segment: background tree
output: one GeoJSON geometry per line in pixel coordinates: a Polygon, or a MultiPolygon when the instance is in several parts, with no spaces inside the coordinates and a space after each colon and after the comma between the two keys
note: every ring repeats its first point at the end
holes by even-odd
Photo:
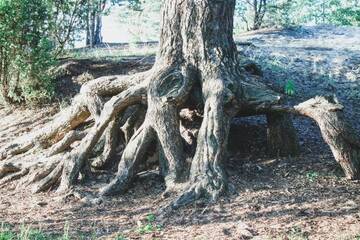
{"type": "Polygon", "coordinates": [[[106,0],[87,0],[86,3],[85,7],[86,11],[86,46],[92,47],[94,46],[102,43],[101,28],[102,30],[102,16],[104,13],[106,6],[106,0]]]}
{"type": "Polygon", "coordinates": [[[139,0],[84,0],[82,4],[82,8],[85,13],[84,17],[85,21],[86,42],[86,46],[91,47],[101,44],[103,40],[101,32],[102,30],[102,17],[109,13],[111,7],[120,5],[129,4],[131,8],[135,10],[140,11],[141,7],[144,3],[139,0]]]}
{"type": "Polygon", "coordinates": [[[262,3],[262,1],[246,0],[238,0],[236,8],[236,17],[239,19],[237,23],[238,27],[243,30],[253,30],[262,27],[284,26],[283,27],[299,25],[329,24],[342,25],[350,25],[357,26],[359,23],[358,13],[360,12],[358,0],[323,0],[319,1],[315,0],[269,0],[262,3]]]}
{"type": "Polygon", "coordinates": [[[30,102],[38,101],[52,96],[54,92],[51,76],[49,69],[53,66],[54,62],[52,35],[53,30],[52,13],[53,5],[47,1],[43,0],[2,0],[0,3],[0,75],[1,89],[3,101],[10,103],[23,101],[30,102]]]}
{"type": "Polygon", "coordinates": [[[80,38],[80,34],[86,26],[86,20],[85,16],[86,10],[84,6],[86,0],[70,0],[66,1],[60,0],[53,0],[53,13],[52,18],[53,34],[53,38],[56,45],[57,51],[57,55],[60,55],[63,51],[65,47],[70,45],[80,38]]]}
{"type": "Polygon", "coordinates": [[[236,9],[237,13],[246,24],[246,30],[257,30],[262,26],[264,17],[267,11],[267,7],[268,1],[266,0],[239,0],[236,6],[236,9]]]}
{"type": "Polygon", "coordinates": [[[248,0],[247,2],[252,6],[254,15],[253,24],[252,30],[256,30],[260,28],[263,22],[263,19],[265,15],[267,8],[267,0],[248,0]]]}

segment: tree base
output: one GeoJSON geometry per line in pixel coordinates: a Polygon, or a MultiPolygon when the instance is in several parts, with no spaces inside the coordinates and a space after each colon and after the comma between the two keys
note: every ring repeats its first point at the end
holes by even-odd
{"type": "Polygon", "coordinates": [[[250,68],[240,66],[235,43],[232,37],[235,1],[214,1],[173,0],[164,2],[164,10],[159,53],[157,61],[151,70],[130,76],[116,76],[100,78],[85,84],[75,98],[71,107],[59,113],[55,119],[43,128],[19,139],[0,150],[0,186],[17,179],[19,187],[32,185],[33,192],[55,189],[60,192],[66,192],[74,186],[80,178],[85,179],[92,176],[92,167],[101,168],[117,164],[116,156],[122,153],[116,176],[107,186],[100,191],[100,195],[107,196],[122,193],[127,190],[137,174],[149,165],[148,157],[155,155],[168,192],[177,192],[178,198],[171,204],[175,208],[191,202],[198,198],[205,197],[215,200],[230,189],[223,167],[226,155],[228,141],[229,123],[233,117],[263,114],[268,115],[270,149],[276,154],[293,154],[297,148],[291,121],[285,116],[289,113],[308,116],[317,121],[327,143],[332,147],[335,157],[341,164],[349,178],[359,178],[359,140],[351,134],[352,130],[338,113],[340,109],[335,103],[317,98],[294,107],[285,107],[280,105],[281,96],[262,83],[259,71],[249,74],[245,70],[250,68]],[[201,121],[198,131],[187,129],[187,125],[181,123],[180,114],[182,109],[192,109],[200,114],[201,121]],[[185,189],[176,187],[185,183],[188,185],[185,189]],[[101,149],[100,155],[93,151],[97,148],[101,149]],[[278,144],[283,145],[279,153],[278,144]],[[187,147],[195,150],[186,152],[187,147]],[[101,141],[105,146],[99,148],[101,141]],[[184,133],[189,136],[184,138],[184,133]]]}
{"type": "MultiPolygon", "coordinates": [[[[230,117],[226,112],[231,108],[224,109],[222,86],[223,82],[219,81],[219,92],[209,88],[202,116],[195,118],[181,110],[178,106],[183,104],[175,100],[184,98],[183,93],[169,97],[159,97],[149,100],[146,116],[144,107],[130,107],[134,105],[143,104],[150,87],[149,80],[144,79],[137,84],[129,87],[110,99],[97,115],[94,107],[90,113],[89,107],[76,105],[64,111],[44,129],[53,129],[51,133],[40,130],[22,138],[2,149],[3,159],[0,163],[0,186],[17,180],[17,188],[30,188],[33,193],[55,189],[59,192],[67,192],[77,182],[80,175],[84,178],[91,176],[91,164],[90,157],[95,146],[102,138],[106,140],[101,153],[92,164],[98,167],[110,166],[119,149],[123,149],[117,175],[107,186],[100,190],[101,197],[123,193],[129,188],[137,173],[146,169],[149,156],[154,156],[154,148],[157,152],[156,161],[166,182],[167,190],[165,194],[174,193],[177,197],[169,204],[170,209],[175,209],[203,197],[215,201],[220,196],[228,191],[228,183],[221,162],[225,158],[230,117]],[[180,130],[186,131],[186,126],[180,124],[179,116],[186,119],[181,121],[202,121],[200,128],[191,138],[196,141],[196,151],[190,156],[183,155],[183,150],[190,141],[180,135],[180,130]],[[191,167],[189,169],[185,159],[192,157],[191,167]],[[93,116],[94,123],[83,116],[93,116]],[[63,123],[64,119],[68,120],[67,124],[63,123]],[[69,118],[69,112],[73,114],[69,118]],[[54,126],[58,127],[55,131],[54,126]]],[[[251,111],[241,112],[240,116],[246,113],[267,114],[269,127],[270,141],[270,147],[276,147],[280,144],[286,151],[281,154],[297,154],[296,136],[287,134],[293,132],[292,124],[288,121],[289,113],[308,116],[318,122],[326,142],[330,145],[335,157],[340,163],[349,179],[359,179],[359,140],[353,133],[341,114],[342,106],[328,99],[317,97],[292,108],[284,107],[273,104],[269,106],[259,105],[251,111]]],[[[171,68],[152,74],[153,83],[168,75],[175,68],[171,68]]],[[[81,94],[75,99],[81,99],[81,95],[89,96],[83,90],[93,84],[99,84],[99,79],[84,86],[81,94]]],[[[182,72],[178,77],[185,77],[186,73],[182,72]]],[[[108,81],[107,78],[100,81],[108,81]]],[[[100,99],[100,95],[94,97],[100,99]]],[[[191,89],[187,86],[182,88],[191,89]]],[[[235,104],[231,107],[236,108],[235,104]]]]}

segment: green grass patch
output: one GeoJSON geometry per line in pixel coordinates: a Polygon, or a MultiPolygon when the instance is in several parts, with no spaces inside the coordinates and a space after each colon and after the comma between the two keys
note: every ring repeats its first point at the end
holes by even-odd
{"type": "Polygon", "coordinates": [[[10,226],[3,223],[0,227],[0,240],[69,240],[71,239],[69,235],[69,225],[66,223],[64,227],[64,231],[62,235],[58,235],[50,234],[46,233],[40,229],[34,229],[29,226],[23,226],[25,225],[20,226],[19,230],[17,231],[12,229],[10,226]]]}

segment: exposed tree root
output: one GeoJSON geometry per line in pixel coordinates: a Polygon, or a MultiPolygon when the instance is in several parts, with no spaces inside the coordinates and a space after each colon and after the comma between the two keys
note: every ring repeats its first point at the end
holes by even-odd
{"type": "Polygon", "coordinates": [[[102,97],[111,96],[120,92],[134,85],[138,84],[145,79],[147,72],[134,75],[132,76],[117,76],[105,77],[94,80],[84,85],[81,89],[80,94],[75,97],[71,106],[55,116],[53,120],[41,129],[32,132],[15,140],[0,150],[0,160],[3,160],[14,155],[16,155],[27,152],[34,147],[40,145],[46,148],[47,147],[61,140],[66,134],[68,132],[74,129],[87,120],[91,115],[92,112],[95,119],[100,113],[102,106],[102,101],[98,100],[102,97]]]}
{"type": "Polygon", "coordinates": [[[120,162],[118,167],[118,171],[116,177],[104,188],[100,190],[100,195],[105,196],[113,195],[122,193],[127,190],[132,181],[136,175],[138,169],[141,163],[145,159],[145,156],[147,149],[150,145],[155,135],[154,131],[149,126],[143,125],[136,132],[131,139],[124,151],[120,162]]]}
{"type": "Polygon", "coordinates": [[[139,106],[135,106],[129,107],[128,112],[124,114],[120,123],[122,126],[120,127],[121,131],[123,134],[123,144],[127,144],[132,136],[136,131],[142,124],[144,121],[146,113],[146,108],[141,105],[137,105],[139,106]]]}
{"type": "Polygon", "coordinates": [[[62,152],[63,152],[70,147],[70,145],[76,141],[78,141],[85,137],[87,133],[85,132],[83,132],[72,130],[65,135],[63,139],[56,143],[48,150],[47,155],[48,157],[53,156],[62,152]]]}
{"type": "Polygon", "coordinates": [[[29,169],[27,168],[25,168],[19,171],[6,176],[7,177],[3,177],[0,181],[0,187],[3,186],[8,183],[19,179],[29,173],[29,169]]]}
{"type": "Polygon", "coordinates": [[[104,146],[101,155],[96,158],[92,163],[91,166],[97,169],[103,169],[114,166],[114,165],[119,163],[116,157],[119,152],[122,152],[125,147],[134,133],[140,126],[144,120],[146,109],[141,105],[136,105],[134,106],[130,106],[123,114],[116,117],[109,124],[104,134],[104,146]]]}
{"type": "Polygon", "coordinates": [[[130,182],[139,171],[139,167],[144,159],[148,149],[154,139],[158,139],[159,148],[161,152],[160,163],[162,167],[161,171],[165,178],[168,187],[171,187],[175,182],[180,180],[184,169],[184,158],[182,152],[182,139],[179,131],[178,106],[189,92],[191,87],[186,70],[181,70],[176,67],[168,66],[170,67],[160,68],[151,78],[148,93],[148,110],[143,124],[130,140],[124,151],[122,158],[120,162],[117,175],[113,181],[108,186],[101,190],[101,195],[112,195],[126,190],[130,182]]]}
{"type": "MultiPolygon", "coordinates": [[[[43,164],[32,165],[31,170],[26,178],[22,179],[18,184],[18,188],[22,187],[26,187],[30,185],[38,182],[45,178],[52,173],[55,168],[59,165],[61,165],[61,161],[64,156],[65,158],[64,154],[60,154],[58,155],[47,159],[47,161],[43,164]]],[[[46,190],[48,189],[43,189],[46,190]]]]}
{"type": "Polygon", "coordinates": [[[230,117],[225,113],[224,109],[226,97],[226,90],[224,83],[221,79],[209,79],[203,86],[203,94],[205,98],[204,115],[203,121],[199,131],[197,146],[194,158],[193,159],[190,172],[190,186],[183,196],[179,197],[174,206],[180,205],[191,201],[195,198],[208,195],[212,200],[216,200],[219,196],[221,194],[225,192],[227,186],[227,182],[222,162],[226,154],[226,147],[230,121],[230,117]]]}
{"type": "Polygon", "coordinates": [[[343,113],[343,106],[336,101],[333,97],[316,97],[294,107],[297,113],[298,113],[311,118],[316,121],[321,131],[324,140],[330,147],[334,156],[334,157],[341,166],[344,171],[346,178],[351,179],[360,179],[360,139],[356,132],[346,120],[343,113]]]}
{"type": "Polygon", "coordinates": [[[11,163],[7,163],[3,164],[0,168],[0,178],[1,178],[11,173],[17,172],[21,170],[19,167],[15,166],[11,163]]]}
{"type": "Polygon", "coordinates": [[[25,186],[29,184],[33,185],[33,192],[37,192],[46,190],[61,182],[61,186],[60,190],[66,190],[77,178],[81,169],[83,173],[86,173],[87,158],[89,153],[107,126],[118,112],[123,111],[126,107],[140,102],[144,99],[146,91],[145,73],[141,73],[133,76],[121,76],[101,78],[88,83],[83,86],[80,94],[75,98],[72,106],[55,116],[54,120],[49,123],[42,129],[40,129],[16,140],[0,150],[2,162],[0,166],[0,185],[22,178],[17,186],[25,186]],[[95,120],[95,125],[89,130],[75,130],[78,126],[86,121],[91,115],[95,120]],[[19,162],[18,159],[12,160],[13,156],[26,153],[31,161],[23,163],[19,162]],[[114,97],[104,105],[100,97],[107,97],[119,92],[118,96],[114,97]],[[78,140],[82,143],[72,148],[71,145],[78,140]],[[38,151],[33,147],[41,146],[38,151]],[[31,157],[39,159],[35,161],[31,157]],[[16,161],[16,165],[11,163],[16,161]],[[30,152],[31,148],[35,151],[30,152]]]}
{"type": "Polygon", "coordinates": [[[58,191],[65,191],[71,187],[75,183],[84,164],[88,164],[87,161],[89,155],[108,125],[114,118],[118,113],[122,111],[127,107],[131,105],[139,103],[145,98],[146,88],[145,84],[141,84],[129,88],[116,96],[112,98],[105,104],[101,114],[95,124],[77,148],[71,151],[69,158],[65,162],[61,183],[59,187],[58,191]]]}
{"type": "Polygon", "coordinates": [[[314,120],[318,125],[321,131],[323,139],[330,147],[335,159],[341,166],[345,174],[346,178],[356,180],[360,179],[360,139],[355,130],[351,126],[344,116],[343,111],[343,106],[337,102],[337,100],[332,96],[317,96],[293,107],[276,105],[257,108],[257,114],[266,113],[291,113],[296,115],[300,115],[308,117],[314,120]]]}
{"type": "Polygon", "coordinates": [[[110,162],[113,158],[116,153],[116,149],[119,143],[120,130],[119,125],[119,118],[115,117],[109,124],[105,132],[104,133],[104,145],[103,150],[100,156],[97,157],[91,164],[91,166],[97,169],[103,169],[110,164],[110,162]]]}

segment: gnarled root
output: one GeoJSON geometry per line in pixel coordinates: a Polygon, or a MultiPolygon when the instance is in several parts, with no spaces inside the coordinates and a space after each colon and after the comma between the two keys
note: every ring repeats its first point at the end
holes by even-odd
{"type": "Polygon", "coordinates": [[[141,102],[145,97],[147,86],[145,79],[146,73],[140,73],[133,76],[122,76],[108,77],[97,79],[88,83],[83,86],[79,95],[75,97],[72,106],[59,113],[54,119],[43,128],[33,132],[24,137],[18,139],[0,150],[0,154],[3,161],[0,166],[0,186],[14,180],[21,179],[17,187],[33,184],[33,192],[45,191],[61,182],[61,190],[68,189],[72,183],[74,183],[81,170],[84,175],[89,173],[89,163],[86,161],[90,151],[108,125],[115,117],[119,113],[131,105],[141,102]],[[84,127],[79,125],[83,123],[91,116],[95,119],[95,125],[90,130],[76,129],[84,127]],[[103,99],[116,93],[120,93],[104,104],[103,99]],[[79,140],[82,143],[76,145],[79,140]]]}
{"type": "Polygon", "coordinates": [[[356,132],[346,120],[343,113],[343,106],[336,101],[333,97],[316,97],[293,107],[296,113],[309,117],[316,121],[321,131],[323,139],[330,147],[335,159],[341,166],[347,179],[360,179],[360,138],[355,134],[356,132]]]}
{"type": "Polygon", "coordinates": [[[157,138],[158,148],[161,153],[160,161],[161,171],[165,178],[168,188],[171,188],[176,181],[180,181],[184,168],[184,158],[182,152],[182,139],[179,130],[178,106],[189,92],[191,87],[188,75],[187,69],[180,69],[176,66],[168,66],[170,67],[161,68],[151,76],[148,92],[148,107],[144,122],[130,140],[124,151],[122,158],[119,165],[118,172],[114,180],[107,186],[100,191],[100,195],[112,195],[126,190],[130,182],[139,171],[139,167],[145,159],[145,155],[152,141],[157,138]]]}
{"type": "Polygon", "coordinates": [[[0,164],[0,173],[2,173],[0,177],[0,187],[5,185],[10,182],[20,179],[17,184],[17,188],[26,187],[32,184],[32,192],[36,193],[42,191],[48,190],[50,188],[59,181],[59,177],[61,176],[62,164],[62,158],[64,154],[59,154],[51,157],[47,157],[44,155],[40,156],[37,161],[34,160],[29,162],[17,162],[13,163],[9,161],[6,161],[0,164]]]}
{"type": "Polygon", "coordinates": [[[117,166],[119,159],[116,159],[119,153],[123,153],[122,152],[134,133],[140,126],[144,120],[146,110],[144,106],[140,105],[135,105],[129,107],[123,114],[121,117],[115,117],[115,119],[110,122],[104,134],[104,146],[101,155],[96,158],[91,164],[91,166],[97,169],[104,169],[110,167],[117,166]]]}
{"type": "Polygon", "coordinates": [[[63,139],[56,143],[48,150],[47,155],[48,157],[53,156],[62,152],[63,152],[70,147],[71,144],[82,139],[86,136],[87,133],[83,131],[80,131],[72,130],[65,135],[63,139]]]}
{"type": "Polygon", "coordinates": [[[88,119],[92,115],[95,119],[98,116],[103,106],[103,102],[100,98],[104,97],[111,96],[123,91],[131,86],[138,84],[144,80],[147,72],[146,72],[128,76],[113,76],[100,78],[83,85],[79,94],[74,99],[72,105],[68,108],[55,115],[53,120],[46,124],[43,128],[39,129],[17,139],[0,149],[0,161],[13,156],[24,153],[37,146],[47,147],[61,140],[69,131],[73,130],[88,119]]]}
{"type": "Polygon", "coordinates": [[[120,129],[119,124],[119,118],[115,117],[109,124],[107,128],[104,133],[104,145],[103,150],[100,156],[98,156],[93,162],[92,160],[91,166],[97,169],[103,169],[110,165],[110,161],[112,160],[116,153],[116,149],[119,144],[120,129]]]}
{"type": "Polygon", "coordinates": [[[95,124],[77,148],[71,151],[70,156],[66,161],[64,167],[61,183],[59,187],[58,191],[64,191],[70,188],[76,181],[78,177],[80,172],[85,164],[89,164],[87,161],[90,153],[107,127],[109,123],[113,120],[118,113],[122,111],[127,107],[138,103],[145,99],[146,89],[146,84],[140,84],[132,87],[120,93],[116,96],[112,98],[105,104],[101,114],[95,124]]]}
{"type": "Polygon", "coordinates": [[[131,138],[129,143],[126,147],[124,151],[120,162],[118,167],[118,171],[116,177],[104,188],[100,190],[100,195],[107,196],[122,193],[127,190],[132,179],[134,178],[141,163],[145,158],[145,156],[147,149],[150,145],[155,135],[154,131],[148,125],[142,125],[131,138]]]}
{"type": "Polygon", "coordinates": [[[266,107],[262,106],[262,109],[258,109],[259,113],[291,113],[296,115],[300,115],[308,117],[314,120],[318,125],[321,131],[323,139],[330,147],[335,159],[341,166],[347,179],[360,179],[360,139],[355,130],[351,126],[351,125],[345,118],[343,112],[343,106],[337,102],[337,100],[333,97],[318,96],[308,100],[293,107],[281,106],[275,105],[266,107]]]}
{"type": "Polygon", "coordinates": [[[222,163],[226,155],[226,147],[230,123],[230,117],[225,111],[226,97],[227,91],[224,81],[220,79],[209,79],[209,81],[204,83],[203,88],[203,95],[205,99],[204,114],[203,121],[199,131],[196,151],[191,166],[189,182],[189,185],[183,194],[178,197],[172,204],[171,208],[176,208],[189,203],[203,196],[206,196],[214,201],[222,194],[226,191],[228,185],[222,163]]]}
{"type": "Polygon", "coordinates": [[[268,116],[269,132],[273,145],[293,141],[289,151],[296,149],[296,141],[292,138],[294,133],[288,113],[304,115],[314,119],[319,125],[325,140],[330,146],[336,159],[344,169],[347,178],[356,179],[360,178],[360,141],[341,114],[342,106],[326,98],[318,97],[293,107],[279,106],[279,96],[260,83],[242,79],[237,82],[238,74],[230,72],[213,70],[210,74],[200,74],[189,67],[175,64],[155,67],[145,79],[125,84],[130,78],[101,79],[84,87],[75,105],[56,117],[52,124],[34,133],[18,144],[12,144],[3,149],[3,156],[8,157],[0,163],[0,186],[19,179],[17,187],[31,187],[33,193],[57,188],[60,193],[69,190],[80,177],[90,176],[90,155],[103,135],[105,139],[105,146],[101,156],[91,165],[101,168],[109,164],[116,154],[120,145],[124,148],[115,178],[106,186],[100,190],[100,195],[106,196],[122,193],[127,190],[138,173],[146,166],[147,156],[156,151],[161,174],[165,180],[167,193],[175,193],[177,197],[168,207],[175,209],[202,197],[209,198],[214,201],[228,190],[229,186],[223,164],[226,154],[229,126],[231,118],[236,115],[266,114],[268,116]],[[196,137],[195,152],[185,153],[184,139],[179,131],[186,131],[185,126],[180,124],[180,113],[190,93],[194,92],[196,81],[200,81],[201,92],[203,103],[195,102],[197,112],[203,112],[201,125],[196,137]],[[114,92],[103,89],[102,82],[116,85],[114,92]],[[22,152],[24,157],[20,160],[11,157],[22,152]],[[91,115],[95,121],[84,123],[91,115]],[[292,131],[282,134],[284,126],[292,131]],[[146,114],[142,104],[147,104],[146,114]],[[46,149],[33,148],[40,145],[46,149]],[[93,97],[89,92],[98,92],[93,97]],[[191,164],[185,161],[192,157],[191,164]],[[111,94],[117,93],[106,101],[111,94]],[[65,120],[60,119],[65,113],[65,120]]]}

